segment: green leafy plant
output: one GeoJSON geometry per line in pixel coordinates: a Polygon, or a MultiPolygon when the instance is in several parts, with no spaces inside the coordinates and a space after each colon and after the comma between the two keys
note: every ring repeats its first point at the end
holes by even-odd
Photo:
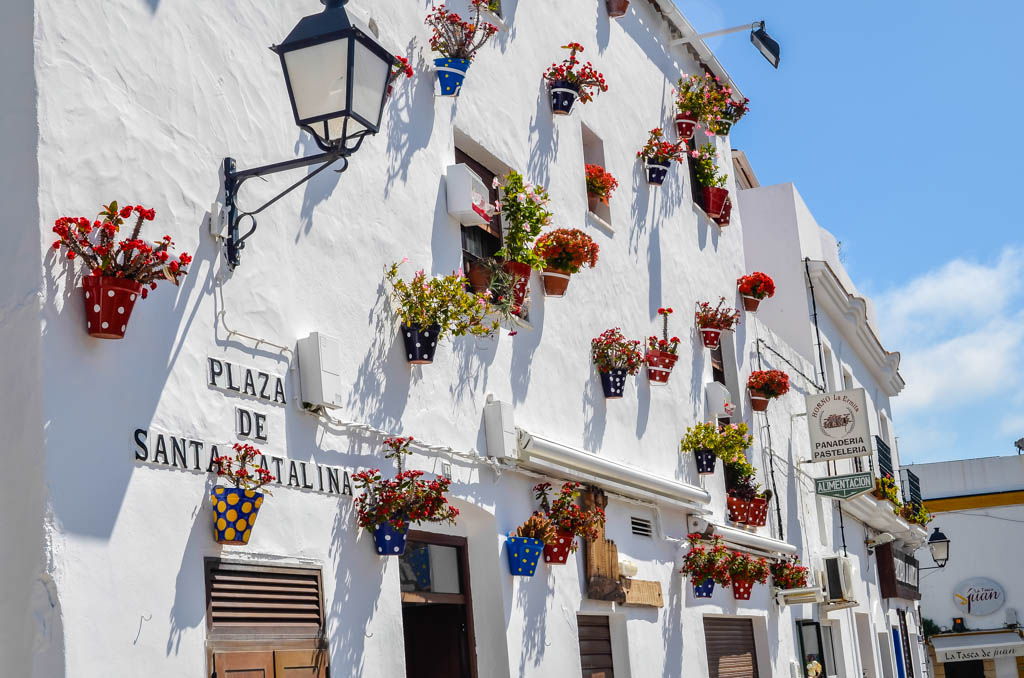
{"type": "Polygon", "coordinates": [[[467,292],[467,280],[461,271],[444,276],[428,277],[422,269],[416,272],[411,280],[407,281],[399,277],[399,268],[406,260],[391,264],[386,270],[385,277],[391,288],[390,294],[394,308],[404,326],[425,327],[436,324],[440,327],[439,339],[448,335],[459,336],[470,334],[476,336],[487,336],[496,331],[499,325],[496,320],[487,320],[491,307],[485,296],[467,292]]]}
{"type": "Polygon", "coordinates": [[[714,105],[713,99],[718,96],[718,86],[716,76],[706,75],[684,75],[677,81],[675,96],[675,103],[677,110],[681,113],[689,113],[698,119],[704,119],[708,110],[714,105]]]}
{"type": "Polygon", "coordinates": [[[725,187],[728,179],[728,174],[719,174],[716,149],[713,144],[708,143],[703,145],[698,149],[689,152],[694,161],[694,172],[698,183],[703,186],[710,187],[725,187]]]}
{"type": "Polygon", "coordinates": [[[886,474],[881,477],[876,479],[876,484],[872,494],[875,498],[890,501],[898,510],[902,505],[899,490],[893,477],[888,474],[886,474]]]}
{"type": "Polygon", "coordinates": [[[741,422],[737,424],[730,424],[720,427],[718,444],[715,450],[716,455],[726,463],[746,462],[745,451],[753,444],[753,438],[746,423],[741,422]]]}
{"type": "Polygon", "coordinates": [[[545,263],[543,258],[533,251],[533,242],[540,234],[543,228],[551,223],[552,214],[547,208],[550,199],[544,187],[527,183],[521,174],[515,171],[510,171],[500,184],[503,189],[502,199],[496,207],[500,206],[507,224],[507,231],[504,236],[503,247],[494,255],[505,260],[526,264],[536,269],[542,269],[545,263]]]}
{"type": "Polygon", "coordinates": [[[912,524],[917,524],[925,527],[934,518],[920,502],[909,502],[898,508],[894,508],[894,512],[912,524]]]}
{"type": "Polygon", "coordinates": [[[691,452],[702,449],[707,449],[716,452],[719,442],[719,433],[716,425],[710,422],[703,422],[687,428],[685,433],[680,442],[680,450],[683,452],[691,452]]]}

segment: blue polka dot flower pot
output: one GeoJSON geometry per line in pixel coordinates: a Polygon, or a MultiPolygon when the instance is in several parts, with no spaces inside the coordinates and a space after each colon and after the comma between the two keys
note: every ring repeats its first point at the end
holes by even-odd
{"type": "Polygon", "coordinates": [[[710,578],[701,583],[693,585],[693,593],[696,598],[711,598],[713,594],[715,586],[714,580],[710,578]]]}
{"type": "Polygon", "coordinates": [[[408,526],[401,530],[394,528],[390,522],[386,522],[374,529],[374,537],[375,547],[379,555],[384,556],[400,556],[404,554],[405,550],[408,526]]]}
{"type": "Polygon", "coordinates": [[[658,162],[648,160],[646,166],[647,180],[649,185],[661,186],[665,180],[671,164],[669,160],[658,162]]]}
{"type": "Polygon", "coordinates": [[[214,530],[214,538],[218,543],[228,545],[247,545],[251,532],[264,498],[264,494],[257,491],[239,488],[215,486],[211,491],[210,497],[213,510],[214,530]]]}
{"type": "Polygon", "coordinates": [[[402,325],[400,329],[404,344],[407,361],[414,365],[424,365],[432,363],[437,347],[440,331],[440,325],[434,324],[425,327],[402,325]]]}
{"type": "Polygon", "coordinates": [[[511,575],[531,577],[535,574],[536,568],[544,548],[544,542],[538,539],[525,537],[509,536],[507,540],[507,552],[511,575]]]}
{"type": "Polygon", "coordinates": [[[550,87],[551,103],[552,112],[556,115],[569,115],[579,95],[579,86],[567,80],[559,80],[551,83],[550,87]]]}
{"type": "Polygon", "coordinates": [[[606,399],[617,399],[623,397],[624,388],[627,374],[627,370],[622,368],[616,368],[606,372],[600,372],[601,382],[604,393],[606,399]]]}
{"type": "Polygon", "coordinates": [[[699,475],[710,475],[714,474],[716,466],[716,461],[717,457],[713,451],[709,449],[698,449],[693,451],[699,475]]]}
{"type": "Polygon", "coordinates": [[[437,96],[458,97],[466,74],[471,63],[468,59],[438,58],[434,60],[437,77],[437,96]]]}

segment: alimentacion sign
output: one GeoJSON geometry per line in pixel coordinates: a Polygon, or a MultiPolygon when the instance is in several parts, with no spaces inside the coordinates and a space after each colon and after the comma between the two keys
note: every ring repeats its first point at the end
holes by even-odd
{"type": "Polygon", "coordinates": [[[849,499],[871,491],[874,487],[874,479],[871,472],[860,472],[851,474],[819,478],[815,479],[815,490],[817,495],[841,499],[849,499]]]}
{"type": "Polygon", "coordinates": [[[869,418],[864,389],[858,388],[843,391],[806,396],[807,416],[812,454],[811,461],[817,462],[843,458],[871,455],[869,418]]]}

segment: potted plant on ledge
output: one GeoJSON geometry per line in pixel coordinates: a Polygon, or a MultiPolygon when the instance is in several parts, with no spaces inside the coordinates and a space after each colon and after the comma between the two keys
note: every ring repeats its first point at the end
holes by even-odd
{"type": "Polygon", "coordinates": [[[407,533],[411,524],[418,524],[426,522],[454,524],[460,510],[449,504],[446,496],[451,480],[441,475],[430,481],[422,480],[423,471],[403,471],[403,455],[411,454],[410,446],[414,437],[389,437],[384,440],[385,458],[394,459],[398,469],[397,475],[391,480],[383,480],[379,469],[371,469],[353,474],[352,478],[357,488],[365,490],[354,500],[357,513],[357,520],[360,527],[373,530],[376,552],[382,556],[398,556],[404,553],[407,533]]]}
{"type": "Polygon", "coordinates": [[[437,6],[426,16],[425,23],[431,28],[432,34],[429,41],[430,50],[440,55],[434,62],[437,75],[438,92],[440,96],[455,97],[459,95],[468,68],[480,48],[499,30],[497,26],[481,19],[481,14],[488,9],[488,0],[471,0],[471,10],[474,19],[465,22],[460,15],[449,11],[444,4],[437,6]]]}
{"type": "Polygon", "coordinates": [[[760,370],[752,372],[748,378],[747,385],[751,400],[751,406],[754,411],[766,411],[770,400],[781,396],[788,392],[790,387],[788,374],[779,370],[760,370]]]}
{"type": "Polygon", "coordinates": [[[649,132],[649,137],[642,149],[637,152],[637,157],[645,161],[648,185],[661,186],[666,178],[672,161],[681,162],[686,156],[684,141],[679,141],[674,144],[668,142],[663,139],[664,135],[662,128],[655,128],[649,132]]]}
{"type": "Polygon", "coordinates": [[[170,251],[174,244],[169,234],[154,243],[139,239],[143,221],[153,221],[156,211],[139,205],[119,207],[116,200],[103,207],[96,221],[82,217],[62,217],[56,220],[52,231],[60,237],[52,246],[54,250],[63,250],[67,262],[79,259],[90,272],[82,281],[88,334],[96,338],[109,339],[123,339],[137,297],[145,298],[150,290],[156,288],[159,281],[168,280],[178,285],[193,258],[183,251],[176,260],[171,258],[170,251]],[[136,222],[127,238],[118,241],[117,236],[121,227],[134,213],[136,222]]]}
{"type": "Polygon", "coordinates": [[[588,209],[595,214],[599,203],[608,205],[612,194],[618,186],[618,181],[613,175],[600,165],[588,164],[585,166],[586,178],[586,184],[588,195],[588,209]]]}
{"type": "Polygon", "coordinates": [[[599,372],[604,393],[606,399],[622,398],[626,375],[636,375],[643,363],[643,355],[638,348],[641,343],[637,340],[629,340],[622,335],[620,328],[612,328],[592,340],[592,359],[599,372]]]}
{"type": "Polygon", "coordinates": [[[747,554],[733,551],[729,559],[728,567],[734,599],[739,600],[749,600],[754,583],[766,583],[770,572],[768,561],[764,558],[755,558],[747,554]]]}
{"type": "Polygon", "coordinates": [[[534,253],[545,262],[542,276],[546,297],[564,297],[572,274],[579,272],[583,267],[593,268],[597,262],[600,249],[590,236],[578,229],[561,228],[541,235],[534,246],[534,253]]]}
{"type": "Polygon", "coordinates": [[[773,279],[763,272],[756,272],[740,277],[737,281],[738,289],[742,298],[745,312],[755,312],[758,308],[761,301],[774,295],[775,291],[775,285],[773,279]]]}
{"type": "Polygon", "coordinates": [[[271,494],[269,490],[259,490],[276,479],[268,470],[254,463],[257,455],[263,456],[259,449],[247,444],[234,444],[235,456],[221,456],[213,460],[217,467],[217,478],[227,478],[234,487],[214,486],[209,494],[213,509],[214,537],[217,543],[227,545],[246,545],[265,496],[271,494]]]}
{"type": "Polygon", "coordinates": [[[552,112],[556,115],[569,115],[577,98],[581,104],[587,104],[597,94],[608,90],[604,76],[594,68],[591,62],[581,63],[576,55],[585,50],[581,44],[573,42],[561,47],[570,50],[569,56],[560,63],[552,63],[543,76],[549,87],[552,112]]]}
{"type": "Polygon", "coordinates": [[[398,269],[404,261],[390,266],[386,271],[385,276],[391,288],[390,294],[394,308],[401,321],[401,334],[404,342],[407,361],[414,365],[432,364],[439,343],[445,336],[489,336],[499,328],[497,321],[488,321],[489,305],[485,297],[467,291],[467,281],[461,271],[444,276],[428,278],[422,269],[416,272],[410,282],[399,278],[398,269]]]}
{"type": "Polygon", "coordinates": [[[730,585],[728,566],[731,552],[722,544],[721,537],[714,535],[708,537],[700,533],[692,533],[687,535],[691,548],[684,557],[680,572],[691,580],[694,596],[698,598],[711,598],[716,583],[726,587],[730,585]]]}
{"type": "Polygon", "coordinates": [[[708,143],[689,153],[695,162],[694,167],[695,176],[702,192],[704,212],[712,219],[721,219],[726,210],[726,204],[729,199],[729,191],[725,188],[729,175],[719,173],[717,162],[717,155],[714,145],[708,143]]]}
{"type": "Polygon", "coordinates": [[[685,75],[677,82],[675,94],[675,104],[677,111],[675,118],[677,134],[680,141],[687,141],[692,138],[698,122],[703,119],[711,103],[712,93],[717,91],[717,85],[710,75],[685,75]]]}
{"type": "Polygon", "coordinates": [[[695,323],[701,335],[704,346],[712,350],[719,348],[722,331],[730,331],[739,323],[740,311],[729,307],[724,307],[726,299],[722,296],[716,307],[711,307],[709,302],[700,302],[695,313],[695,323]]]}
{"type": "Polygon", "coordinates": [[[673,308],[659,308],[658,313],[662,318],[663,323],[662,332],[662,339],[652,335],[648,339],[648,348],[646,356],[647,370],[649,381],[653,384],[665,384],[669,379],[672,370],[678,359],[678,346],[681,340],[675,336],[668,338],[668,318],[673,312],[673,308]]]}
{"type": "Polygon", "coordinates": [[[582,484],[577,482],[565,482],[554,500],[549,499],[552,484],[545,482],[536,485],[533,490],[544,514],[551,522],[555,530],[554,541],[545,542],[543,553],[545,562],[552,564],[565,564],[570,552],[575,552],[578,548],[576,537],[592,541],[597,539],[601,534],[600,528],[605,523],[605,514],[601,508],[585,509],[579,506],[577,502],[582,492],[582,484]]]}
{"type": "Polygon", "coordinates": [[[550,519],[540,512],[534,512],[524,523],[517,528],[515,535],[508,535],[506,545],[507,555],[511,574],[515,576],[533,576],[546,544],[555,542],[557,538],[555,527],[550,519]]]}
{"type": "Polygon", "coordinates": [[[552,214],[547,208],[549,197],[544,187],[526,182],[521,174],[510,170],[501,184],[503,192],[500,208],[507,224],[502,247],[494,256],[503,260],[505,271],[514,276],[513,289],[514,304],[521,305],[525,303],[532,269],[543,269],[545,261],[533,251],[533,242],[544,228],[550,224],[552,214]]]}

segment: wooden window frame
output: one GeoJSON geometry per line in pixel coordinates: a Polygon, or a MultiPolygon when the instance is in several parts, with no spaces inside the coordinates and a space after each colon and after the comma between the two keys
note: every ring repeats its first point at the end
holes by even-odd
{"type": "Polygon", "coordinates": [[[421,603],[460,604],[465,607],[466,641],[468,649],[469,674],[473,678],[477,678],[477,657],[471,583],[468,552],[468,540],[464,537],[434,533],[420,530],[410,530],[407,535],[407,542],[415,542],[456,548],[459,571],[459,582],[461,594],[432,593],[428,592],[401,592],[401,603],[421,603]]]}

